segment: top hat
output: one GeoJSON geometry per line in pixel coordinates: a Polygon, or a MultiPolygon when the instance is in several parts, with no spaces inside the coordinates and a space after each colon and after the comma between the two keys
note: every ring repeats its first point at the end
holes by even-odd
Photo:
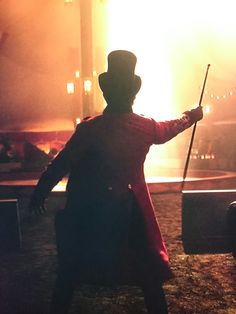
{"type": "Polygon", "coordinates": [[[105,72],[99,75],[99,84],[102,91],[104,92],[108,91],[111,87],[112,84],[114,89],[114,85],[122,83],[122,85],[126,85],[131,93],[136,94],[139,90],[141,86],[141,78],[135,74],[135,68],[137,60],[136,56],[132,52],[124,50],[116,50],[111,52],[108,56],[108,68],[107,72],[105,72]]]}

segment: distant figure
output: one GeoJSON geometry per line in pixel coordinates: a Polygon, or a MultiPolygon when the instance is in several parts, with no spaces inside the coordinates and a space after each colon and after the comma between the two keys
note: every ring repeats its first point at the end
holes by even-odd
{"type": "Polygon", "coordinates": [[[111,52],[108,56],[108,71],[99,75],[99,84],[107,104],[103,114],[86,119],[79,124],[75,132],[65,146],[44,172],[39,180],[31,199],[30,210],[37,214],[43,214],[45,210],[44,202],[50,191],[68,173],[67,198],[65,209],[57,214],[55,223],[56,229],[59,263],[59,268],[53,296],[51,313],[67,313],[73,292],[77,284],[98,284],[102,285],[129,284],[141,285],[149,314],[168,313],[162,284],[173,276],[169,263],[168,256],[154,212],[153,205],[145,181],[143,167],[146,156],[152,144],[161,144],[171,139],[203,117],[202,108],[193,109],[184,113],[180,118],[163,122],[157,122],[151,118],[146,117],[133,113],[132,108],[135,97],[141,86],[141,78],[135,74],[136,56],[128,51],[119,50],[111,52]]]}

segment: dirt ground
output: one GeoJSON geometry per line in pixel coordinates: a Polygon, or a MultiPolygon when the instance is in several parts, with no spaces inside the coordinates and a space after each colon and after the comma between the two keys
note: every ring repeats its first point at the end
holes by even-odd
{"type": "MultiPolygon", "coordinates": [[[[204,314],[231,314],[236,313],[236,261],[231,254],[197,255],[186,255],[183,250],[181,239],[181,193],[164,193],[152,195],[156,209],[156,213],[169,252],[172,268],[175,274],[175,278],[164,285],[170,314],[204,314]]],[[[56,273],[56,255],[53,222],[54,212],[50,209],[45,216],[29,218],[22,214],[21,223],[23,246],[20,251],[5,254],[0,256],[0,314],[47,314],[48,310],[52,288],[56,273]]],[[[85,286],[77,289],[72,303],[70,314],[146,314],[141,290],[137,287],[116,287],[112,289],[85,286]]]]}

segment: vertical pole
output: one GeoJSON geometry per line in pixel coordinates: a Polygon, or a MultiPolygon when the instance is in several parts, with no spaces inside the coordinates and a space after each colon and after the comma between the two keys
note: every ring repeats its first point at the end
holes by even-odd
{"type": "MultiPolygon", "coordinates": [[[[181,186],[181,190],[185,189],[184,188],[185,181],[187,174],[188,167],[190,159],[191,153],[192,148],[195,134],[197,123],[196,121],[194,124],[194,125],[191,138],[189,147],[187,156],[184,170],[182,183],[181,186]]],[[[208,64],[207,67],[205,76],[203,85],[202,90],[200,97],[199,104],[198,106],[201,107],[201,105],[205,88],[207,78],[209,69],[210,68],[210,64],[208,64]]]]}
{"type": "Polygon", "coordinates": [[[83,113],[84,117],[91,115],[93,110],[93,85],[90,93],[86,93],[84,89],[84,83],[87,79],[93,82],[93,49],[92,26],[92,21],[93,23],[92,14],[92,0],[80,0],[80,20],[81,42],[81,74],[82,86],[81,90],[82,94],[82,99],[83,113]]]}

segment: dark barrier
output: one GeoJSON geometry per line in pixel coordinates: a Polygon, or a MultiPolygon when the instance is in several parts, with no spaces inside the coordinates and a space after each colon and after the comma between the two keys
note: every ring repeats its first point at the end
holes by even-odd
{"type": "Polygon", "coordinates": [[[0,252],[5,252],[5,251],[17,249],[21,247],[21,236],[19,216],[18,201],[15,199],[3,199],[1,200],[0,201],[0,252]]]}
{"type": "Polygon", "coordinates": [[[230,203],[228,208],[227,217],[228,225],[229,229],[230,241],[230,245],[232,249],[232,252],[235,259],[236,257],[236,201],[235,201],[231,203],[230,203]]]}
{"type": "Polygon", "coordinates": [[[206,190],[186,191],[188,190],[182,192],[182,238],[184,250],[186,254],[227,253],[233,251],[232,243],[234,243],[233,232],[230,228],[234,228],[229,226],[229,220],[233,224],[232,219],[229,219],[229,212],[235,219],[235,210],[228,211],[230,203],[236,200],[236,190],[206,190]]]}

